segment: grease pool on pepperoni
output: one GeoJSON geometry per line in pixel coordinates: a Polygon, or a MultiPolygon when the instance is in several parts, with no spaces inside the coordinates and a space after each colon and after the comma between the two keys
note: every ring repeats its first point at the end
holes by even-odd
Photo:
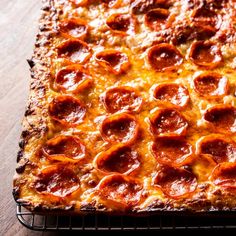
{"type": "Polygon", "coordinates": [[[106,21],[107,26],[115,33],[121,34],[122,35],[131,34],[135,32],[135,21],[133,17],[129,14],[127,14],[115,13],[108,17],[106,21]]]}
{"type": "Polygon", "coordinates": [[[236,163],[231,163],[225,162],[217,165],[213,171],[211,177],[212,182],[216,185],[221,187],[227,189],[227,188],[234,189],[236,188],[236,163]]]}
{"type": "Polygon", "coordinates": [[[196,190],[197,186],[197,180],[195,176],[195,175],[190,172],[180,168],[174,168],[166,166],[165,166],[158,172],[154,179],[154,185],[160,187],[164,194],[170,197],[175,199],[187,197],[196,190]]]}
{"type": "Polygon", "coordinates": [[[220,65],[223,60],[223,58],[219,46],[212,42],[202,41],[197,41],[193,43],[192,44],[190,48],[189,57],[197,66],[203,67],[211,69],[215,68],[220,65]]]}
{"type": "Polygon", "coordinates": [[[49,105],[49,113],[52,119],[56,121],[57,121],[63,125],[71,126],[75,126],[82,122],[85,116],[86,110],[84,106],[82,104],[80,100],[68,95],[62,95],[53,99],[51,103],[49,105]]]}
{"type": "Polygon", "coordinates": [[[106,141],[114,143],[127,143],[125,144],[133,143],[137,138],[139,130],[139,126],[134,116],[131,115],[126,113],[121,113],[119,114],[115,114],[108,117],[104,119],[101,125],[101,129],[100,129],[102,136],[106,141]]]}
{"type": "Polygon", "coordinates": [[[34,184],[35,184],[35,189],[40,193],[47,195],[54,195],[52,196],[63,198],[74,193],[75,191],[79,190],[80,186],[80,182],[74,170],[73,166],[58,164],[59,165],[54,165],[44,168],[39,174],[34,184]]]}
{"type": "Polygon", "coordinates": [[[197,142],[197,153],[200,154],[207,154],[211,156],[213,160],[217,163],[226,162],[236,162],[236,145],[231,139],[226,137],[222,135],[212,134],[214,135],[209,135],[202,138],[197,142]]]}
{"type": "Polygon", "coordinates": [[[60,161],[64,161],[75,162],[82,159],[85,155],[85,146],[78,137],[74,136],[66,135],[59,135],[47,141],[42,150],[44,155],[50,159],[60,161]]]}
{"type": "Polygon", "coordinates": [[[173,45],[165,43],[163,43],[151,47],[148,51],[147,57],[148,61],[152,68],[159,72],[164,71],[169,71],[176,70],[183,62],[183,57],[179,51],[173,45]]]}
{"type": "Polygon", "coordinates": [[[193,149],[192,145],[185,141],[185,140],[167,137],[164,137],[156,139],[152,146],[152,152],[158,162],[161,164],[179,167],[188,164],[193,161],[193,149]]]}
{"type": "Polygon", "coordinates": [[[133,150],[128,146],[121,144],[117,144],[106,151],[100,154],[95,158],[94,163],[95,167],[99,170],[106,174],[108,174],[114,172],[127,175],[137,170],[140,166],[139,156],[137,152],[133,150]]]}
{"type": "Polygon", "coordinates": [[[70,39],[60,44],[57,48],[58,56],[62,58],[64,58],[76,63],[85,63],[91,57],[92,51],[88,45],[88,44],[78,39],[70,39]]]}
{"type": "Polygon", "coordinates": [[[154,88],[154,92],[153,94],[154,98],[161,101],[170,103],[178,107],[184,107],[188,104],[189,100],[189,93],[187,89],[183,85],[174,83],[164,83],[158,85],[154,88]]]}
{"type": "Polygon", "coordinates": [[[151,29],[157,31],[166,27],[167,25],[168,20],[169,16],[169,11],[165,9],[160,8],[156,8],[149,11],[145,16],[144,23],[145,21],[146,26],[147,26],[151,29]]]}
{"type": "Polygon", "coordinates": [[[130,66],[130,64],[128,56],[124,53],[117,50],[109,49],[96,53],[95,58],[98,64],[107,70],[115,74],[116,75],[118,75],[127,71],[130,66]]]}
{"type": "Polygon", "coordinates": [[[228,79],[220,74],[215,72],[206,72],[204,73],[203,73],[194,78],[193,83],[195,91],[200,95],[206,97],[210,98],[213,97],[219,97],[223,96],[227,94],[229,85],[228,84],[228,79]]]}
{"type": "Polygon", "coordinates": [[[67,38],[72,38],[81,39],[83,40],[86,36],[88,31],[88,27],[87,23],[83,20],[78,18],[69,18],[71,19],[66,19],[62,21],[60,21],[59,26],[59,30],[62,35],[67,38]]]}
{"type": "Polygon", "coordinates": [[[111,113],[114,113],[118,111],[127,111],[138,112],[140,109],[143,102],[143,100],[141,96],[132,87],[126,86],[122,86],[118,87],[111,88],[102,96],[102,100],[105,106],[107,111],[111,113]]]}
{"type": "Polygon", "coordinates": [[[130,208],[134,206],[140,202],[142,197],[141,195],[142,193],[142,189],[143,189],[142,185],[130,177],[119,174],[115,174],[104,177],[99,184],[98,188],[99,190],[99,194],[102,198],[106,200],[106,203],[111,203],[113,207],[116,206],[121,206],[126,208],[130,208]]]}
{"type": "Polygon", "coordinates": [[[163,108],[165,109],[160,109],[155,112],[151,117],[150,119],[151,125],[151,129],[154,134],[154,135],[161,136],[169,136],[171,137],[182,136],[186,135],[188,124],[187,120],[185,118],[181,113],[174,109],[168,108],[163,108]]]}
{"type": "Polygon", "coordinates": [[[204,119],[217,131],[223,133],[235,133],[236,131],[236,108],[230,105],[216,105],[212,107],[211,107],[205,111],[204,115],[204,119]]]}
{"type": "Polygon", "coordinates": [[[92,78],[84,68],[78,65],[71,65],[66,67],[65,67],[58,71],[55,77],[54,83],[53,85],[54,89],[65,92],[69,92],[74,93],[80,92],[86,89],[91,86],[92,82],[92,78]]]}

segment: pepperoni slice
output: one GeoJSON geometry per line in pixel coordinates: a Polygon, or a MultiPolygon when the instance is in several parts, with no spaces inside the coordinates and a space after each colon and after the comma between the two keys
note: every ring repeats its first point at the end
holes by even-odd
{"type": "Polygon", "coordinates": [[[228,82],[227,78],[223,76],[218,73],[212,72],[205,72],[196,77],[193,82],[194,82],[194,88],[197,93],[202,96],[207,97],[220,97],[226,95],[228,90],[228,82]]]}
{"type": "Polygon", "coordinates": [[[114,146],[105,152],[104,152],[97,156],[94,162],[95,163],[95,167],[107,174],[107,173],[114,172],[127,175],[134,172],[138,167],[139,169],[140,163],[138,157],[138,153],[127,146],[125,145],[119,144],[115,146],[114,146]]]}
{"type": "Polygon", "coordinates": [[[101,0],[101,2],[105,4],[107,6],[113,8],[117,8],[121,5],[122,1],[123,0],[101,0]]]}
{"type": "Polygon", "coordinates": [[[160,100],[164,102],[170,103],[176,106],[180,107],[184,107],[188,104],[189,100],[189,95],[188,91],[183,85],[174,83],[164,83],[156,86],[154,90],[154,98],[160,100]]]}
{"type": "Polygon", "coordinates": [[[88,26],[86,22],[84,20],[76,18],[70,18],[72,19],[67,19],[60,22],[59,27],[60,32],[64,37],[69,38],[84,39],[88,31],[88,26]]]}
{"type": "Polygon", "coordinates": [[[169,11],[165,9],[158,8],[156,9],[151,10],[145,15],[145,19],[144,20],[146,25],[151,29],[157,31],[165,27],[168,19],[169,17],[169,11]]]}
{"type": "Polygon", "coordinates": [[[73,62],[78,63],[83,63],[87,61],[91,56],[91,50],[88,45],[84,42],[78,39],[70,39],[60,44],[57,48],[58,56],[64,58],[66,58],[73,62]]]}
{"type": "Polygon", "coordinates": [[[166,196],[167,194],[167,196],[175,199],[188,197],[188,196],[196,190],[197,186],[197,180],[195,176],[190,172],[183,169],[177,168],[167,167],[163,167],[157,174],[155,177],[154,181],[154,185],[156,185],[161,188],[161,189],[166,196]]]}
{"type": "Polygon", "coordinates": [[[62,69],[56,74],[55,78],[54,85],[53,84],[54,89],[65,92],[69,92],[76,93],[80,92],[86,89],[91,86],[92,82],[92,78],[91,77],[84,68],[78,65],[72,65],[66,67],[62,69]]]}
{"type": "Polygon", "coordinates": [[[95,56],[95,60],[99,63],[99,65],[103,67],[109,71],[117,75],[122,73],[126,72],[130,65],[130,63],[127,55],[126,54],[116,50],[110,49],[109,51],[109,49],[97,53],[95,56]]]}
{"type": "Polygon", "coordinates": [[[179,51],[172,45],[171,44],[163,43],[162,44],[156,45],[152,47],[148,50],[148,61],[151,66],[157,71],[161,72],[162,71],[167,71],[176,70],[181,63],[182,65],[183,59],[183,58],[179,51]]]}
{"type": "Polygon", "coordinates": [[[183,136],[185,135],[187,130],[188,124],[187,120],[183,117],[183,115],[174,109],[167,108],[165,109],[159,109],[150,119],[151,124],[151,128],[154,134],[160,136],[170,136],[174,137],[179,136],[183,136]]]}
{"type": "Polygon", "coordinates": [[[75,126],[82,122],[85,115],[86,110],[85,108],[79,100],[73,97],[68,95],[63,95],[65,96],[59,96],[53,99],[53,100],[49,105],[49,113],[52,119],[56,121],[57,121],[63,125],[75,126]]]}
{"type": "Polygon", "coordinates": [[[197,144],[197,153],[202,154],[206,154],[211,155],[211,156],[216,163],[227,162],[236,162],[236,144],[231,140],[221,135],[208,135],[199,140],[197,144]]]}
{"type": "Polygon", "coordinates": [[[111,202],[113,207],[115,206],[119,206],[123,207],[128,208],[132,207],[138,204],[141,200],[142,189],[142,185],[137,182],[129,177],[119,174],[112,174],[114,175],[107,176],[102,179],[100,183],[98,188],[99,190],[99,195],[108,202],[111,202]]]}
{"type": "Polygon", "coordinates": [[[228,133],[230,132],[235,133],[236,131],[236,108],[232,106],[228,105],[217,105],[207,109],[207,110],[204,115],[204,119],[212,124],[214,128],[218,131],[222,133],[228,133]]]}
{"type": "Polygon", "coordinates": [[[104,97],[102,99],[106,108],[107,112],[114,113],[118,111],[124,111],[122,110],[136,112],[140,110],[143,101],[141,96],[132,88],[127,86],[122,86],[118,87],[115,87],[110,89],[106,92],[104,97]]]}
{"type": "Polygon", "coordinates": [[[235,189],[236,187],[236,163],[230,163],[224,162],[226,163],[221,163],[216,166],[212,173],[211,178],[211,179],[215,185],[220,186],[226,189],[228,188],[233,189],[235,189]]]}
{"type": "Polygon", "coordinates": [[[63,198],[71,194],[80,188],[80,182],[72,167],[67,165],[52,165],[54,166],[47,167],[41,171],[41,172],[38,176],[37,180],[35,182],[35,189],[40,193],[52,195],[54,196],[63,198]]]}
{"type": "Polygon", "coordinates": [[[104,119],[101,126],[101,133],[104,139],[109,142],[116,143],[126,143],[126,144],[134,142],[138,136],[139,126],[135,118],[131,115],[124,113],[120,113],[122,114],[116,114],[104,119]]]}
{"type": "Polygon", "coordinates": [[[220,65],[220,64],[223,60],[221,52],[218,46],[215,44],[211,42],[201,41],[197,41],[192,44],[190,48],[189,58],[197,65],[202,67],[206,67],[210,69],[214,68],[220,65]]]}
{"type": "Polygon", "coordinates": [[[74,136],[60,135],[58,136],[53,138],[47,141],[42,150],[44,155],[50,159],[60,161],[67,161],[71,162],[77,161],[84,157],[85,155],[85,147],[78,137],[74,136]]]}
{"type": "Polygon", "coordinates": [[[152,149],[153,155],[154,155],[157,161],[161,164],[179,167],[190,163],[193,159],[193,154],[192,145],[183,140],[167,137],[157,139],[154,144],[153,142],[152,149]]]}
{"type": "Polygon", "coordinates": [[[193,23],[192,25],[188,25],[184,24],[183,26],[177,26],[175,30],[174,35],[172,40],[173,44],[178,45],[188,43],[186,42],[198,39],[196,40],[204,40],[209,39],[216,34],[216,29],[213,27],[209,25],[204,25],[197,23],[193,23]]]}
{"type": "Polygon", "coordinates": [[[216,11],[212,10],[207,7],[203,6],[202,6],[200,7],[199,7],[193,11],[192,15],[191,15],[194,21],[202,24],[214,26],[219,26],[221,23],[221,19],[220,15],[217,14],[216,11]]]}
{"type": "Polygon", "coordinates": [[[131,34],[135,32],[135,23],[134,19],[131,15],[127,14],[125,14],[115,13],[108,17],[108,18],[106,21],[107,26],[114,32],[120,34],[126,35],[127,34],[131,34]]]}

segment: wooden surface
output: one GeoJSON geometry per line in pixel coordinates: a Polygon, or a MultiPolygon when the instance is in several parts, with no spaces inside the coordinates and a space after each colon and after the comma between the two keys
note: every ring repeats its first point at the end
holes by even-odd
{"type": "Polygon", "coordinates": [[[41,0],[0,0],[0,46],[1,50],[0,71],[0,110],[1,108],[0,118],[0,166],[0,235],[43,235],[42,233],[29,231],[18,223],[15,213],[15,204],[12,195],[12,179],[14,172],[16,161],[16,155],[18,148],[18,143],[21,129],[20,125],[23,115],[28,94],[30,74],[26,59],[31,57],[32,52],[38,25],[37,22],[40,14],[41,0]]]}

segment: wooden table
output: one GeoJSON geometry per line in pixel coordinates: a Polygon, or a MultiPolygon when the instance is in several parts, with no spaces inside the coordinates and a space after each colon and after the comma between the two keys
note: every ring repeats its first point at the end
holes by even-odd
{"type": "Polygon", "coordinates": [[[12,179],[16,163],[16,156],[18,148],[18,143],[21,130],[20,124],[22,119],[28,94],[30,75],[26,59],[31,57],[38,25],[37,22],[40,14],[41,0],[0,0],[0,48],[1,52],[0,69],[0,107],[1,111],[0,116],[0,148],[1,152],[0,161],[0,235],[44,235],[43,233],[37,232],[33,232],[23,227],[18,221],[16,217],[16,210],[15,203],[12,196],[12,179]]]}

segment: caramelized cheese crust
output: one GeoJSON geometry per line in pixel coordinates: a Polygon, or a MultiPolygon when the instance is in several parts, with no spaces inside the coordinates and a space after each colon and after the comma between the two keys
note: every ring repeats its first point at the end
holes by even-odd
{"type": "Polygon", "coordinates": [[[236,210],[236,62],[236,0],[217,1],[205,0],[167,0],[44,0],[41,19],[33,56],[29,61],[32,76],[29,100],[26,109],[13,186],[13,194],[16,201],[24,204],[31,211],[49,214],[56,211],[62,214],[80,214],[90,212],[104,212],[108,214],[136,215],[164,211],[186,211],[199,212],[236,210]]]}

